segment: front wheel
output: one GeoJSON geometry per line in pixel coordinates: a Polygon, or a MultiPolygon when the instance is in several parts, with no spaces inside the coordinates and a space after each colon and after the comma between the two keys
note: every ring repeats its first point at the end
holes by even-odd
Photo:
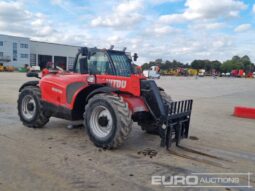
{"type": "Polygon", "coordinates": [[[84,119],[85,126],[91,141],[97,146],[102,148],[109,149],[117,148],[119,146],[126,140],[128,136],[131,131],[132,125],[131,113],[126,102],[123,101],[123,98],[116,95],[106,94],[98,94],[89,99],[88,103],[85,108],[84,119]]]}
{"type": "Polygon", "coordinates": [[[23,89],[20,94],[18,100],[18,112],[20,119],[23,123],[24,125],[28,127],[39,128],[44,126],[49,120],[50,116],[45,113],[42,106],[41,99],[41,93],[39,87],[29,86],[23,89]]]}

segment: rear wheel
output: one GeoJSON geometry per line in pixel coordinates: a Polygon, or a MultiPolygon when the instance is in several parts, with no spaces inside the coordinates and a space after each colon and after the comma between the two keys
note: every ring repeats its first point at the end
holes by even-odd
{"type": "Polygon", "coordinates": [[[42,106],[41,99],[41,93],[39,88],[34,86],[28,86],[23,89],[20,94],[18,100],[18,112],[20,119],[23,123],[25,126],[30,127],[39,128],[44,126],[49,120],[50,116],[45,113],[42,106]]]}
{"type": "Polygon", "coordinates": [[[117,96],[108,94],[98,94],[89,99],[88,103],[85,108],[84,119],[85,126],[91,141],[97,146],[107,149],[111,149],[116,148],[121,145],[128,136],[131,131],[132,125],[131,113],[128,107],[127,103],[124,102],[122,97],[117,96]]]}
{"type": "MultiPolygon", "coordinates": [[[[147,122],[149,123],[138,123],[138,125],[140,125],[142,129],[143,130],[150,134],[160,135],[159,134],[159,128],[160,128],[157,124],[152,122],[153,123],[147,122]]],[[[162,98],[164,104],[167,104],[172,102],[172,101],[171,97],[167,94],[166,95],[165,91],[160,91],[160,94],[162,98]]]]}

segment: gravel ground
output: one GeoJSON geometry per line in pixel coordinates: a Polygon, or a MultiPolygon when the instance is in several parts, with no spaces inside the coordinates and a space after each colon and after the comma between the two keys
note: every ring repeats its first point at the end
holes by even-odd
{"type": "MultiPolygon", "coordinates": [[[[171,190],[162,186],[151,185],[151,175],[188,175],[192,173],[234,173],[240,173],[255,172],[255,120],[237,118],[232,116],[234,105],[255,106],[255,79],[241,79],[223,78],[213,79],[208,77],[196,79],[191,77],[163,77],[157,81],[158,85],[164,88],[169,95],[175,100],[190,98],[194,99],[194,107],[192,115],[190,134],[192,138],[181,142],[182,148],[173,147],[169,152],[159,147],[160,139],[156,136],[145,134],[135,123],[129,138],[120,149],[112,151],[106,151],[96,148],[89,140],[83,128],[79,129],[67,129],[68,121],[52,118],[45,128],[39,129],[30,129],[23,126],[18,117],[16,107],[19,87],[28,80],[23,73],[0,73],[0,178],[0,191],[37,191],[54,190],[58,191],[105,190],[171,190]],[[139,153],[147,148],[157,151],[157,155],[152,158],[139,153]]],[[[246,188],[217,188],[217,190],[253,190],[246,188]]],[[[255,178],[251,176],[251,185],[255,187],[255,178]]],[[[242,178],[241,183],[246,184],[246,179],[242,178]]],[[[202,191],[208,188],[200,188],[202,191]]],[[[177,191],[185,188],[178,188],[177,191]]]]}

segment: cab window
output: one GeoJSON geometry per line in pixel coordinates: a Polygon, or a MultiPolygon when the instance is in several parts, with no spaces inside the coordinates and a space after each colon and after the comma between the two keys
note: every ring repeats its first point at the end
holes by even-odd
{"type": "Polygon", "coordinates": [[[107,56],[104,52],[97,52],[93,55],[89,57],[91,58],[88,60],[88,69],[89,73],[98,74],[103,74],[114,75],[114,71],[110,62],[107,56]]]}
{"type": "Polygon", "coordinates": [[[111,51],[110,56],[114,64],[115,69],[116,71],[116,75],[119,76],[123,76],[128,77],[132,74],[132,70],[130,61],[126,54],[114,52],[112,52],[111,51]]]}

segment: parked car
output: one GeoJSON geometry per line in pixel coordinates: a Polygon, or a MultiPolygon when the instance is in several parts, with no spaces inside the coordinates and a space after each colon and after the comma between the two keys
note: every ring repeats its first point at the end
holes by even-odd
{"type": "Polygon", "coordinates": [[[38,66],[33,66],[30,68],[30,72],[40,72],[40,67],[38,66]]]}
{"type": "Polygon", "coordinates": [[[160,74],[155,71],[151,70],[144,70],[143,73],[144,76],[150,79],[159,79],[160,78],[160,74]]]}

